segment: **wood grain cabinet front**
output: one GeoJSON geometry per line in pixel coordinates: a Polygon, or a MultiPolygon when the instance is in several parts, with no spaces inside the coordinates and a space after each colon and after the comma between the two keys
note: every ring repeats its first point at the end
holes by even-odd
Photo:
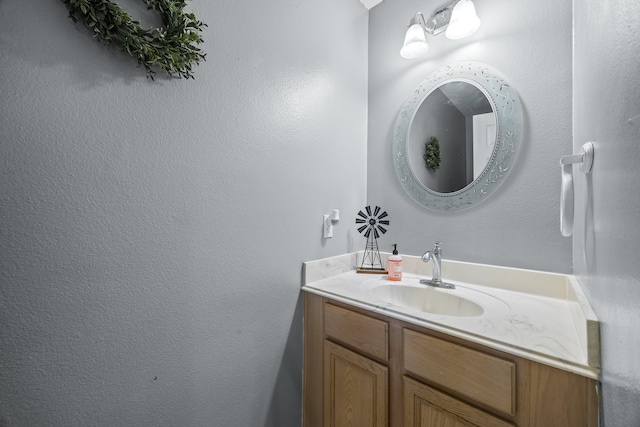
{"type": "Polygon", "coordinates": [[[596,380],[535,362],[426,328],[309,293],[305,293],[303,399],[303,427],[598,427],[596,380]]]}
{"type": "Polygon", "coordinates": [[[487,413],[437,390],[405,376],[404,381],[404,427],[515,427],[515,425],[487,413]]]}
{"type": "Polygon", "coordinates": [[[427,335],[410,330],[404,329],[404,367],[410,373],[416,375],[447,390],[456,391],[472,402],[477,402],[508,416],[514,416],[516,404],[516,364],[512,361],[499,358],[427,335]]]}
{"type": "Polygon", "coordinates": [[[329,341],[325,341],[324,352],[324,427],[388,427],[388,368],[365,357],[329,341]]]}
{"type": "Polygon", "coordinates": [[[357,351],[365,355],[385,361],[388,361],[388,322],[372,318],[325,302],[324,307],[324,330],[327,337],[352,347],[357,351]]]}

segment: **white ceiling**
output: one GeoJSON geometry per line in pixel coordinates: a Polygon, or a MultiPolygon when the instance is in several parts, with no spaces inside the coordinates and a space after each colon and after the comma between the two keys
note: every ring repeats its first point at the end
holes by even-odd
{"type": "Polygon", "coordinates": [[[365,6],[367,10],[369,10],[375,6],[383,1],[384,0],[360,0],[361,3],[365,6]]]}

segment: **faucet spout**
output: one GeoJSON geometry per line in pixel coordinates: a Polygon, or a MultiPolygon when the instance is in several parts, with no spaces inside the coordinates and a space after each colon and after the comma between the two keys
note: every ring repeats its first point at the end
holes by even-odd
{"type": "Polygon", "coordinates": [[[455,285],[448,283],[443,282],[441,276],[441,263],[442,253],[441,242],[436,242],[433,250],[425,252],[421,258],[423,262],[427,262],[432,261],[433,269],[432,279],[430,280],[424,279],[420,280],[420,283],[425,284],[431,286],[450,289],[455,289],[455,285]]]}

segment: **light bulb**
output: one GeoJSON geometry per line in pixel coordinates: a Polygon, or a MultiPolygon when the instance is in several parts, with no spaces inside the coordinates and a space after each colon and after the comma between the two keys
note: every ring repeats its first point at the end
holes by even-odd
{"type": "Polygon", "coordinates": [[[421,24],[417,23],[409,27],[406,33],[404,43],[400,53],[403,58],[410,59],[416,58],[426,53],[429,48],[429,46],[426,40],[425,32],[421,24]]]}
{"type": "Polygon", "coordinates": [[[474,33],[479,27],[481,22],[476,13],[472,0],[460,0],[455,6],[452,12],[450,21],[445,34],[448,39],[459,39],[467,37],[474,33]]]}

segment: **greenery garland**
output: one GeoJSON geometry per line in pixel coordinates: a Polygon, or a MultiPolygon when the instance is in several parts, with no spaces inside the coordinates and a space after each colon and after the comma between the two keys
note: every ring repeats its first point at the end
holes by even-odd
{"type": "Polygon", "coordinates": [[[154,10],[159,13],[164,24],[164,28],[141,29],[139,21],[132,20],[128,13],[116,4],[108,0],[62,0],[66,5],[71,19],[75,22],[79,19],[94,32],[94,36],[107,44],[118,43],[122,49],[135,58],[146,70],[147,74],[153,81],[154,67],[160,67],[170,76],[178,75],[183,78],[194,78],[191,73],[192,65],[206,59],[206,55],[196,46],[203,42],[200,32],[207,25],[197,20],[194,14],[184,12],[185,2],[181,0],[144,0],[148,10],[154,10]]]}
{"type": "Polygon", "coordinates": [[[440,156],[440,150],[439,141],[437,137],[431,136],[428,141],[425,145],[425,153],[423,156],[427,167],[434,170],[438,169],[441,161],[440,156]]]}

